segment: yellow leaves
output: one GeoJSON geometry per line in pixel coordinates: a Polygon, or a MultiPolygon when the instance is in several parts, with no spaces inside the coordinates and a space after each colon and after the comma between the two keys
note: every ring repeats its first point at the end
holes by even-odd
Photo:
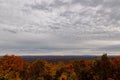
{"type": "Polygon", "coordinates": [[[60,80],[67,80],[67,75],[64,73],[62,73],[61,77],[60,75],[60,80]]]}

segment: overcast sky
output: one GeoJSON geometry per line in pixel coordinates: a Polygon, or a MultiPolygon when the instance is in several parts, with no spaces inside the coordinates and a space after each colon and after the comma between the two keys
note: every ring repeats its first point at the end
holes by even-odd
{"type": "Polygon", "coordinates": [[[0,0],[0,55],[8,54],[25,55],[27,54],[32,55],[86,55],[90,55],[97,54],[97,55],[105,53],[114,54],[119,54],[120,50],[120,0],[0,0]]]}

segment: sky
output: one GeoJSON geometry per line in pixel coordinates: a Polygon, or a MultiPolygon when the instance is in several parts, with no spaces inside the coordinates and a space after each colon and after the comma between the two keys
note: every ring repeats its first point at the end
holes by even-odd
{"type": "Polygon", "coordinates": [[[100,55],[104,53],[108,53],[110,55],[119,55],[120,51],[120,0],[0,0],[0,55],[10,54],[19,55],[100,55]]]}

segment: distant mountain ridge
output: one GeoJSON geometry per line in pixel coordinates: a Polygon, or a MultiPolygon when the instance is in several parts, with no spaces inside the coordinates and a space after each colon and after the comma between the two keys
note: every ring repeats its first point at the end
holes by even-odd
{"type": "MultiPolygon", "coordinates": [[[[87,59],[100,58],[102,56],[97,56],[93,55],[95,56],[88,55],[84,55],[80,56],[82,55],[78,56],[77,55],[63,56],[53,56],[50,55],[46,56],[20,56],[26,60],[33,60],[38,59],[51,60],[66,60],[79,59],[87,59]]],[[[107,56],[110,58],[119,57],[117,56],[107,56]]]]}

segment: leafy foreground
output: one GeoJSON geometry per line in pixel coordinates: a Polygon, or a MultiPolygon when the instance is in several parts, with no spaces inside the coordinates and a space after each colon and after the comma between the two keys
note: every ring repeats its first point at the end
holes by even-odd
{"type": "Polygon", "coordinates": [[[106,53],[100,58],[98,60],[98,58],[90,60],[84,59],[70,60],[66,62],[62,61],[58,61],[55,63],[50,62],[46,60],[37,59],[33,61],[29,62],[24,60],[23,58],[17,56],[11,55],[13,56],[5,56],[0,59],[0,80],[120,80],[120,58],[108,58],[106,53]]]}

